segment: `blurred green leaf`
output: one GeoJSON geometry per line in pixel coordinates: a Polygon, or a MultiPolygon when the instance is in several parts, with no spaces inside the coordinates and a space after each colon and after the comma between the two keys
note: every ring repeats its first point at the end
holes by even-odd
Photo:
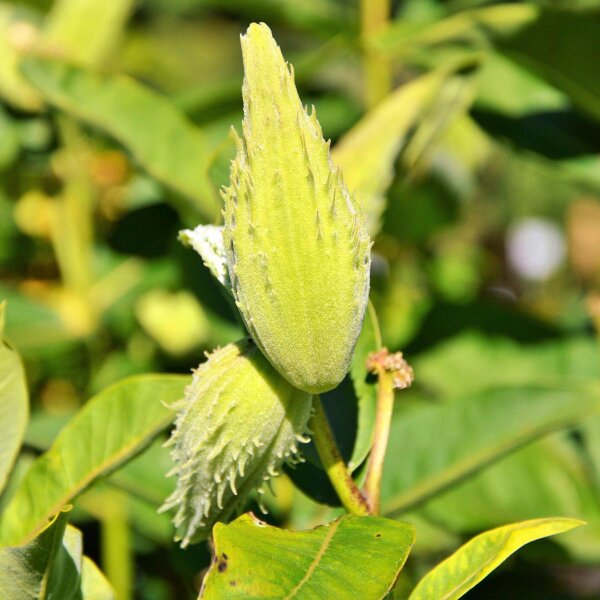
{"type": "Polygon", "coordinates": [[[488,47],[490,38],[511,33],[520,29],[535,20],[540,11],[539,7],[529,4],[508,3],[494,6],[487,6],[461,11],[444,19],[432,22],[418,23],[399,21],[393,23],[372,37],[370,42],[375,49],[390,55],[404,58],[412,53],[422,51],[426,52],[437,46],[454,43],[471,45],[476,48],[488,47]]]}
{"type": "Polygon", "coordinates": [[[384,195],[393,178],[395,161],[400,150],[407,142],[410,131],[427,112],[448,76],[447,71],[439,71],[421,77],[401,87],[365,116],[343,136],[332,152],[332,160],[342,171],[349,190],[357,196],[367,216],[368,227],[371,235],[375,235],[379,231],[381,215],[385,207],[384,195]]]}
{"type": "Polygon", "coordinates": [[[130,78],[120,75],[110,76],[87,70],[56,59],[29,57],[22,62],[22,71],[27,79],[42,95],[46,101],[77,118],[106,131],[126,147],[149,173],[188,198],[192,207],[208,220],[213,220],[217,212],[215,193],[208,177],[208,172],[211,156],[209,145],[201,130],[196,127],[165,98],[130,78]]]}
{"type": "Polygon", "coordinates": [[[101,0],[55,0],[45,22],[43,35],[44,41],[60,51],[64,55],[72,57],[82,64],[95,65],[101,64],[106,58],[113,51],[132,8],[133,0],[112,0],[108,2],[101,0]]]}
{"type": "MultiPolygon", "coordinates": [[[[599,413],[600,407],[600,389],[592,386],[579,388],[575,386],[571,389],[531,387],[498,389],[467,396],[457,402],[418,409],[409,414],[400,414],[392,424],[382,486],[382,514],[397,514],[412,508],[452,485],[456,484],[494,461],[545,434],[575,425],[599,413]]],[[[464,380],[464,376],[457,372],[452,375],[464,380]]]]}
{"type": "Polygon", "coordinates": [[[600,64],[597,59],[600,49],[600,24],[587,15],[572,12],[547,9],[541,12],[538,18],[531,21],[525,26],[498,40],[497,45],[502,52],[526,68],[532,71],[569,96],[575,105],[600,120],[600,64]],[[548,40],[552,40],[552,44],[548,44],[548,40]]]}
{"type": "Polygon", "coordinates": [[[415,359],[414,366],[419,385],[445,399],[468,396],[486,389],[502,386],[552,385],[556,384],[579,383],[600,378],[600,355],[597,342],[591,338],[575,337],[565,340],[548,342],[531,346],[524,346],[505,338],[484,336],[475,332],[468,332],[454,337],[415,359]]]}
{"type": "Polygon", "coordinates": [[[600,555],[600,507],[597,500],[597,492],[582,454],[566,433],[556,433],[535,442],[502,459],[455,487],[427,502],[420,513],[458,535],[495,527],[510,521],[552,516],[558,514],[588,521],[589,525],[557,541],[567,549],[573,558],[589,562],[596,561],[600,555]]]}
{"type": "Polygon", "coordinates": [[[486,55],[485,60],[477,76],[477,96],[475,102],[477,108],[497,112],[515,117],[523,116],[534,113],[563,110],[570,105],[567,96],[537,76],[503,55],[495,52],[491,52],[486,55]]]}
{"type": "Polygon", "coordinates": [[[45,523],[46,519],[99,478],[113,471],[146,448],[158,434],[168,426],[173,418],[172,412],[163,405],[181,399],[185,385],[189,382],[189,377],[170,375],[146,375],[127,379],[110,387],[90,400],[82,410],[64,428],[48,451],[37,459],[25,476],[18,490],[6,509],[0,522],[0,543],[13,544],[26,540],[45,523]],[[45,490],[42,496],[36,490],[45,490]]]}
{"type": "Polygon", "coordinates": [[[351,597],[366,600],[382,599],[390,589],[403,566],[414,541],[414,529],[410,524],[394,522],[380,517],[364,517],[346,516],[329,524],[309,531],[299,532],[284,531],[264,524],[247,513],[228,525],[218,523],[214,530],[214,560],[199,597],[206,600],[262,598],[295,598],[302,600],[318,597],[343,599],[351,597]],[[369,568],[365,569],[365,560],[369,560],[369,568]]]}
{"type": "Polygon", "coordinates": [[[3,340],[6,305],[5,301],[0,303],[0,493],[4,487],[11,469],[19,451],[25,432],[29,411],[29,402],[24,369],[18,354],[3,340]]]}
{"type": "Polygon", "coordinates": [[[520,547],[535,540],[567,531],[584,524],[582,521],[557,517],[526,521],[504,526],[481,534],[471,540],[426,575],[411,594],[408,600],[455,600],[461,597],[486,577],[520,547]]]}
{"type": "Polygon", "coordinates": [[[37,14],[9,3],[1,3],[0,8],[0,57],[0,95],[10,103],[21,110],[30,111],[39,111],[42,107],[42,103],[38,94],[23,78],[18,69],[20,57],[17,50],[18,43],[27,44],[37,32],[37,14]]]}

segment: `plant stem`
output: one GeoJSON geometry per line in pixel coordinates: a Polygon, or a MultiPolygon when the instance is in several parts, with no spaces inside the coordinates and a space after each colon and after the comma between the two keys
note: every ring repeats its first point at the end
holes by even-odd
{"type": "Polygon", "coordinates": [[[327,474],[342,504],[349,513],[362,516],[370,514],[369,506],[364,496],[352,478],[342,458],[331,430],[319,395],[314,398],[314,412],[310,426],[313,432],[313,437],[319,456],[327,474]]]}
{"type": "MultiPolygon", "coordinates": [[[[365,101],[367,108],[371,108],[380,102],[392,90],[392,65],[390,61],[379,53],[367,47],[364,49],[363,66],[365,93],[365,101]]],[[[361,0],[360,6],[361,34],[364,45],[367,37],[383,27],[388,22],[391,11],[391,0],[361,0]]]]}
{"type": "Polygon", "coordinates": [[[380,491],[384,460],[388,442],[394,402],[394,378],[393,373],[383,369],[378,369],[378,379],[377,402],[374,432],[374,439],[370,455],[364,489],[373,513],[378,514],[380,510],[380,491]]]}

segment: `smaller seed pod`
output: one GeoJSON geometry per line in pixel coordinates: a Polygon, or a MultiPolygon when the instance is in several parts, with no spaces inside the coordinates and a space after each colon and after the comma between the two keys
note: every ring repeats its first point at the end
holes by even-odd
{"type": "Polygon", "coordinates": [[[305,435],[311,411],[312,396],[293,387],[275,370],[251,341],[242,341],[215,351],[195,372],[183,399],[173,407],[178,410],[173,433],[167,445],[172,447],[171,455],[176,465],[170,474],[178,477],[176,489],[161,508],[160,512],[177,507],[174,521],[177,541],[183,546],[206,539],[217,521],[225,521],[240,507],[255,488],[261,496],[269,479],[278,474],[283,462],[299,462],[298,443],[308,441],[305,435]]]}

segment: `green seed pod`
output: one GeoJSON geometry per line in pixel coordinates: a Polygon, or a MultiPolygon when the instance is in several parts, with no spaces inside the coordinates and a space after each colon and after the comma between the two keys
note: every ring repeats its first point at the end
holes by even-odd
{"type": "Polygon", "coordinates": [[[287,65],[267,26],[252,24],[241,40],[245,74],[243,89],[244,110],[243,139],[237,139],[237,155],[231,170],[231,185],[223,191],[225,206],[225,247],[234,297],[250,334],[276,369],[296,387],[314,394],[336,388],[347,372],[352,352],[360,330],[368,298],[370,258],[370,243],[363,217],[353,203],[343,183],[341,175],[330,160],[329,143],[324,140],[314,109],[310,115],[303,108],[294,83],[293,71],[287,65]]]}
{"type": "Polygon", "coordinates": [[[208,537],[215,522],[226,520],[243,504],[250,492],[256,489],[262,494],[264,484],[277,473],[284,462],[298,462],[298,442],[309,441],[304,436],[311,410],[312,396],[294,388],[277,373],[252,342],[243,342],[229,345],[213,353],[196,371],[183,399],[175,407],[178,411],[172,436],[167,445],[172,446],[172,457],[176,465],[170,474],[178,474],[177,490],[166,500],[161,512],[177,506],[174,522],[177,530],[176,537],[183,547],[208,537]]]}

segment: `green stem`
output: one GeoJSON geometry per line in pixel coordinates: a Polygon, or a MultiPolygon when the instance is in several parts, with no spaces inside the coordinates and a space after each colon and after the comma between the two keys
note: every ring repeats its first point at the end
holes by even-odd
{"type": "Polygon", "coordinates": [[[350,514],[362,516],[370,514],[368,503],[349,472],[342,458],[329,425],[320,397],[316,395],[314,401],[314,407],[315,411],[310,424],[313,433],[313,437],[319,456],[327,474],[342,504],[350,514]]]}
{"type": "Polygon", "coordinates": [[[104,514],[101,520],[101,554],[103,570],[114,589],[116,600],[132,600],[134,579],[133,566],[133,556],[126,503],[126,498],[119,494],[107,493],[105,499],[104,514]]]}
{"type": "MultiPolygon", "coordinates": [[[[363,66],[365,93],[365,101],[367,108],[372,108],[388,95],[392,88],[393,75],[391,61],[370,48],[364,47],[363,66]]],[[[363,44],[367,44],[367,37],[384,27],[389,20],[391,9],[391,0],[361,0],[360,7],[361,33],[363,44]]]]}
{"type": "Polygon", "coordinates": [[[394,403],[394,395],[393,374],[383,369],[379,369],[376,413],[374,431],[374,439],[370,455],[364,489],[373,513],[378,514],[380,510],[380,492],[384,461],[388,442],[394,403]]]}

